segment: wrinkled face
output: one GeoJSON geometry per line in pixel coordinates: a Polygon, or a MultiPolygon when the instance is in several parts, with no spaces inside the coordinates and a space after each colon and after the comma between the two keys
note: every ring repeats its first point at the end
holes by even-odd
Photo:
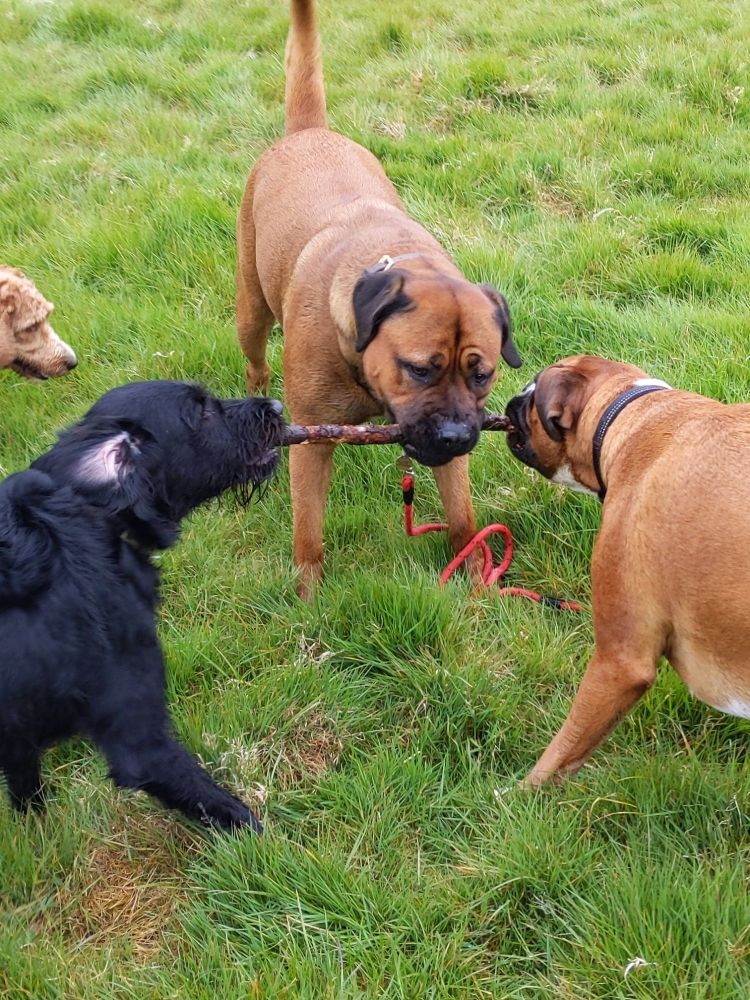
{"type": "Polygon", "coordinates": [[[544,369],[516,396],[509,401],[505,411],[514,428],[507,436],[507,444],[514,456],[552,481],[579,491],[596,494],[599,487],[593,469],[592,441],[594,425],[586,431],[586,441],[579,432],[579,420],[586,405],[596,391],[606,384],[612,384],[611,398],[646,373],[631,365],[592,356],[572,356],[544,369]]]}
{"type": "Polygon", "coordinates": [[[426,465],[438,466],[470,451],[477,444],[486,399],[497,377],[496,369],[501,357],[515,368],[521,364],[511,337],[508,304],[494,289],[438,274],[413,274],[396,269],[365,272],[355,288],[354,305],[357,327],[357,349],[361,352],[363,373],[369,390],[382,404],[388,416],[401,425],[407,454],[426,465]]]}
{"type": "Polygon", "coordinates": [[[280,402],[259,398],[219,400],[200,387],[180,382],[154,381],[124,385],[105,394],[77,425],[62,434],[57,444],[33,464],[57,481],[69,483],[93,503],[121,517],[130,517],[150,544],[161,546],[173,542],[179,521],[195,507],[229,489],[258,485],[274,473],[283,429],[280,402]]]}
{"type": "Polygon", "coordinates": [[[77,360],[74,351],[59,338],[47,319],[54,306],[42,296],[31,281],[16,269],[0,267],[0,367],[9,368],[28,379],[37,381],[65,374],[77,365],[77,360]]]}

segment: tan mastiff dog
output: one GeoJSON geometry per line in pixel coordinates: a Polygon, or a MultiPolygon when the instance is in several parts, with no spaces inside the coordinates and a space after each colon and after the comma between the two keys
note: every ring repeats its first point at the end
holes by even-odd
{"type": "Polygon", "coordinates": [[[54,305],[46,300],[27,276],[18,269],[5,265],[0,265],[0,368],[9,368],[32,381],[40,381],[65,374],[77,365],[76,353],[55,333],[49,321],[49,317],[54,305]]]}
{"type": "MultiPolygon", "coordinates": [[[[246,379],[249,392],[266,391],[269,377],[265,345],[275,317],[284,328],[284,389],[293,421],[356,423],[381,414],[403,426],[408,455],[434,469],[454,548],[459,550],[476,531],[469,490],[467,454],[477,443],[484,404],[494,383],[500,355],[513,367],[521,365],[511,337],[506,300],[490,286],[469,283],[432,236],[409,217],[376,158],[361,146],[327,128],[321,57],[313,0],[291,0],[292,20],[286,55],[286,135],[261,157],[248,179],[238,223],[237,324],[240,343],[248,361],[246,379]]],[[[301,572],[300,594],[305,597],[322,574],[324,509],[332,465],[333,445],[292,447],[290,465],[294,528],[294,559],[301,572]]]]}
{"type": "Polygon", "coordinates": [[[547,368],[505,409],[515,428],[507,439],[513,455],[551,480],[601,497],[604,512],[591,563],[595,648],[568,717],[525,781],[535,787],[553,776],[576,771],[653,683],[660,657],[666,657],[696,697],[724,712],[750,719],[750,405],[727,405],[693,393],[672,389],[631,365],[589,356],[569,357],[547,368]]]}

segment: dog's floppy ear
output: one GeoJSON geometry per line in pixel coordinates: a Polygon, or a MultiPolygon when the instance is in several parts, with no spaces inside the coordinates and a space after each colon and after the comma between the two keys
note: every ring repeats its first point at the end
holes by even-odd
{"type": "Polygon", "coordinates": [[[0,269],[0,316],[16,331],[32,324],[43,322],[54,308],[53,304],[47,301],[29,279],[16,269],[0,269]]]}
{"type": "Polygon", "coordinates": [[[582,374],[574,370],[553,367],[545,370],[538,376],[534,396],[534,403],[545,431],[553,441],[562,442],[565,431],[570,431],[576,424],[584,404],[584,391],[586,380],[582,374]]]}
{"type": "Polygon", "coordinates": [[[18,301],[16,292],[9,282],[0,282],[0,317],[4,317],[10,323],[18,308],[18,301]]]}
{"type": "Polygon", "coordinates": [[[95,439],[88,447],[81,447],[73,473],[75,482],[90,499],[112,516],[120,516],[144,543],[165,549],[176,542],[179,531],[179,520],[171,511],[161,455],[154,439],[145,429],[130,421],[105,418],[93,421],[89,418],[69,433],[74,434],[76,430],[84,430],[87,440],[95,439]]]}
{"type": "Polygon", "coordinates": [[[395,269],[377,271],[371,270],[365,271],[356,283],[353,293],[353,303],[356,326],[356,350],[361,353],[376,336],[379,326],[386,318],[399,311],[405,311],[413,307],[413,302],[403,291],[405,272],[395,269]]]}
{"type": "Polygon", "coordinates": [[[512,327],[509,307],[505,297],[489,284],[483,284],[479,286],[484,293],[495,305],[495,320],[501,332],[501,355],[506,364],[513,368],[520,368],[523,363],[512,338],[512,327]]]}

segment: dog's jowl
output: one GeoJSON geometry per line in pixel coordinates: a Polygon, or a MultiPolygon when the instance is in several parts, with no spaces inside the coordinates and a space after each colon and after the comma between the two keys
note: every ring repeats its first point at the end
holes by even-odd
{"type": "Polygon", "coordinates": [[[220,400],[194,385],[167,381],[136,383],[110,391],[41,458],[0,485],[0,764],[12,801],[19,807],[42,805],[41,756],[46,746],[75,734],[84,734],[102,751],[117,785],[143,790],[195,820],[223,829],[258,823],[246,805],[217,785],[171,734],[164,692],[164,665],[155,625],[159,575],[150,558],[153,551],[167,548],[177,540],[181,520],[198,505],[228,489],[246,490],[268,478],[275,468],[282,429],[281,404],[266,399],[220,400]]]}
{"type": "MultiPolygon", "coordinates": [[[[269,375],[265,345],[275,318],[283,325],[285,394],[292,417],[298,423],[356,423],[381,414],[401,425],[409,455],[434,468],[454,549],[461,549],[476,531],[469,489],[467,454],[477,444],[485,402],[496,378],[499,359],[515,367],[521,363],[512,341],[507,302],[492,286],[469,282],[435,239],[406,213],[398,195],[376,158],[359,144],[327,128],[320,46],[313,0],[291,0],[292,21],[286,56],[286,135],[260,158],[249,177],[238,220],[237,324],[240,343],[247,358],[247,390],[266,391],[269,375]]],[[[332,466],[333,444],[291,448],[290,471],[294,526],[294,559],[301,572],[300,594],[305,597],[322,573],[324,508],[332,466]]]]}

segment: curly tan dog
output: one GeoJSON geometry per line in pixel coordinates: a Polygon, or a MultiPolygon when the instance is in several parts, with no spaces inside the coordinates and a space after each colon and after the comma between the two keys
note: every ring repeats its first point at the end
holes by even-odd
{"type": "MultiPolygon", "coordinates": [[[[500,357],[515,368],[521,364],[511,338],[509,312],[504,298],[492,286],[469,283],[429,232],[406,215],[403,205],[376,158],[361,146],[327,128],[321,56],[313,0],[291,0],[292,22],[286,52],[286,135],[261,157],[249,177],[238,220],[237,328],[240,342],[247,359],[247,391],[266,391],[269,375],[265,345],[275,317],[283,325],[285,393],[293,420],[300,423],[355,423],[381,414],[402,425],[408,455],[434,468],[454,548],[459,550],[476,531],[469,489],[467,454],[477,443],[484,404],[494,383],[500,357]]],[[[294,559],[301,572],[300,594],[305,597],[322,574],[324,509],[332,465],[332,444],[291,449],[290,464],[294,528],[294,559]]]]}
{"type": "Polygon", "coordinates": [[[10,266],[0,265],[0,368],[9,368],[31,380],[43,380],[65,374],[77,365],[76,354],[54,331],[48,320],[49,315],[54,307],[39,292],[32,281],[19,270],[10,266]]]}

